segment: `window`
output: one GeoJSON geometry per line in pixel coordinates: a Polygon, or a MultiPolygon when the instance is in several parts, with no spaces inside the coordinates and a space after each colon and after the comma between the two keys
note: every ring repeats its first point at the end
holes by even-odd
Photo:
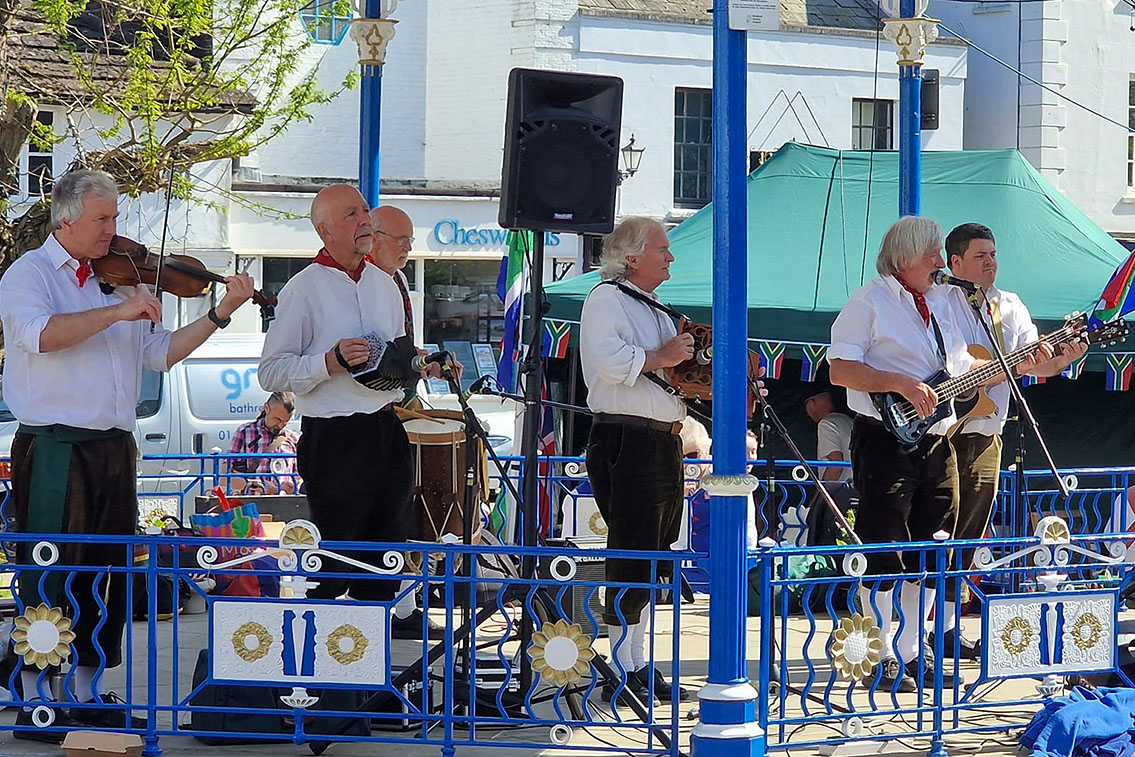
{"type": "Polygon", "coordinates": [[[162,373],[147,369],[143,371],[139,402],[136,406],[136,418],[145,418],[156,415],[161,408],[163,377],[162,373]]]}
{"type": "Polygon", "coordinates": [[[53,115],[51,111],[39,110],[33,132],[28,142],[28,196],[38,197],[50,194],[52,188],[53,168],[53,145],[51,141],[54,135],[53,115]]]}
{"type": "Polygon", "coordinates": [[[425,261],[424,288],[425,295],[423,331],[426,343],[440,343],[448,341],[462,341],[478,343],[498,343],[504,336],[503,304],[496,291],[496,281],[501,266],[498,260],[467,260],[437,259],[425,261]]]}
{"type": "Polygon", "coordinates": [[[350,13],[350,4],[345,0],[312,0],[300,12],[301,22],[310,38],[315,42],[335,45],[340,43],[347,32],[351,18],[350,13]]]}
{"type": "Polygon", "coordinates": [[[1129,82],[1129,130],[1127,142],[1127,184],[1129,188],[1135,189],[1135,76],[1133,76],[1129,82]]]}
{"type": "MultiPolygon", "coordinates": [[[[312,262],[310,257],[264,257],[262,265],[262,291],[267,296],[277,296],[289,279],[312,262]]],[[[268,319],[262,319],[262,330],[267,333],[268,327],[268,319]]]]}
{"type": "Polygon", "coordinates": [[[675,92],[674,181],[674,204],[678,207],[701,208],[712,200],[712,90],[677,88],[675,92]]]}
{"type": "Polygon", "coordinates": [[[889,100],[855,99],[853,101],[852,126],[852,150],[893,150],[893,124],[894,102],[889,100]]]}

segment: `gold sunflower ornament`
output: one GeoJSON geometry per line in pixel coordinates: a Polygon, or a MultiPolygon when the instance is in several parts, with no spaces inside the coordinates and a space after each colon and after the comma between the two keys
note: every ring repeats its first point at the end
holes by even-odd
{"type": "Polygon", "coordinates": [[[839,626],[832,632],[830,649],[834,665],[843,678],[850,680],[859,680],[868,676],[881,659],[883,645],[879,628],[874,621],[856,613],[842,620],[839,626]]]}
{"type": "Polygon", "coordinates": [[[578,683],[589,670],[591,661],[596,654],[591,648],[591,641],[578,624],[569,624],[561,618],[554,623],[544,623],[540,631],[534,633],[528,652],[532,665],[532,670],[557,687],[578,683]]]}
{"type": "Polygon", "coordinates": [[[1014,657],[1023,653],[1029,648],[1036,634],[1033,628],[1025,618],[1017,616],[1010,619],[1002,629],[1000,637],[1003,648],[1014,657]]]}
{"type": "Polygon", "coordinates": [[[16,654],[21,656],[25,664],[43,669],[51,665],[58,665],[70,656],[70,645],[75,638],[70,619],[64,616],[61,609],[42,603],[36,607],[26,609],[24,613],[15,619],[11,636],[16,654]]]}
{"type": "Polygon", "coordinates": [[[1074,624],[1072,636],[1074,643],[1080,650],[1085,652],[1096,646],[1102,636],[1103,625],[1099,618],[1091,612],[1084,612],[1074,624]]]}

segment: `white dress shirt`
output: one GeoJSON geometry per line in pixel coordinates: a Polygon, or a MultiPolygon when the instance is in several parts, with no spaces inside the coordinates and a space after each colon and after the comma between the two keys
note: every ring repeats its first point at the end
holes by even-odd
{"type": "MultiPolygon", "coordinates": [[[[849,416],[840,412],[831,412],[817,423],[817,460],[826,460],[831,453],[839,452],[843,461],[850,462],[850,443],[853,421],[849,416]]],[[[839,468],[839,476],[836,480],[842,482],[852,480],[852,471],[850,467],[839,468]]]]}
{"type": "MultiPolygon", "coordinates": [[[[1026,306],[1016,294],[991,287],[986,291],[990,301],[996,301],[999,307],[1006,353],[1038,340],[1038,331],[1026,306]]],[[[956,311],[956,321],[961,325],[963,336],[968,344],[981,345],[993,356],[993,350],[985,331],[977,321],[977,312],[993,330],[989,309],[984,305],[976,312],[968,302],[965,294],[959,287],[951,287],[950,300],[956,311]]],[[[959,433],[975,433],[988,436],[997,435],[1002,432],[1007,415],[1011,391],[1007,383],[1003,381],[985,388],[988,396],[997,405],[998,411],[996,417],[971,419],[965,422],[959,433]]]]}
{"type": "MultiPolygon", "coordinates": [[[[831,327],[831,345],[827,354],[829,361],[837,359],[859,362],[878,370],[898,373],[920,380],[926,380],[945,367],[951,376],[957,376],[969,369],[974,360],[966,350],[966,344],[944,286],[932,286],[925,294],[928,307],[940,329],[946,354],[946,366],[942,365],[933,326],[925,324],[918,312],[912,295],[892,276],[886,275],[869,281],[853,293],[831,327]]],[[[848,406],[857,413],[881,419],[867,392],[848,389],[848,406]]],[[[931,434],[944,434],[956,421],[952,413],[929,429],[931,434]]]]}
{"type": "Polygon", "coordinates": [[[355,282],[343,271],[314,262],[292,277],[279,294],[276,315],[268,330],[258,371],[258,380],[265,391],[293,391],[296,396],[296,410],[301,416],[332,417],[374,412],[402,398],[403,390],[376,391],[363,386],[347,373],[328,374],[324,355],[342,339],[358,337],[373,332],[386,342],[404,334],[404,312],[401,296],[393,279],[375,265],[366,262],[359,282],[355,282]]]}
{"type": "Polygon", "coordinates": [[[3,373],[4,400],[19,422],[33,426],[60,424],[92,430],[134,430],[143,368],[158,371],[168,370],[167,360],[170,332],[157,324],[151,333],[151,321],[118,322],[71,347],[46,353],[40,351],[40,336],[53,315],[79,313],[116,304],[137,293],[134,287],[118,287],[112,295],[102,293],[97,279],[91,278],[80,288],[76,274],[79,264],[51,234],[42,247],[22,255],[0,279],[0,313],[7,351],[3,373]]]}
{"type": "MultiPolygon", "coordinates": [[[[584,379],[588,387],[588,406],[593,412],[632,415],[668,422],[682,420],[687,412],[681,401],[641,375],[648,351],[657,349],[677,335],[674,323],[668,315],[622,292],[614,285],[599,285],[586,297],[581,316],[580,352],[584,379]]],[[[657,301],[657,296],[643,291],[628,282],[622,283],[657,301]]]]}

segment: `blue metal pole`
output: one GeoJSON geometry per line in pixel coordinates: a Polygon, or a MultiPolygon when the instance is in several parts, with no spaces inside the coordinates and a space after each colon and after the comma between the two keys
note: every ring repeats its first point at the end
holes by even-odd
{"type": "MultiPolygon", "coordinates": [[[[900,88],[899,151],[900,171],[899,216],[921,215],[921,86],[922,80],[921,63],[908,65],[900,64],[899,78],[900,88]]],[[[900,0],[900,17],[913,19],[916,15],[915,0],[900,0]]]]}
{"type": "Polygon", "coordinates": [[[699,692],[700,720],[692,735],[691,747],[694,757],[764,755],[764,734],[756,723],[757,692],[747,680],[745,647],[747,611],[745,525],[750,478],[746,476],[745,433],[747,386],[747,315],[746,112],[746,33],[728,29],[728,0],[715,0],[713,7],[713,201],[713,319],[714,335],[713,396],[714,474],[702,480],[710,496],[710,641],[709,674],[706,686],[699,692]]]}
{"type": "MultiPolygon", "coordinates": [[[[382,70],[381,66],[363,64],[361,68],[359,171],[359,189],[371,208],[376,207],[379,202],[380,154],[380,127],[382,70]]],[[[365,9],[367,18],[380,18],[382,9],[380,0],[367,0],[365,9]]]]}

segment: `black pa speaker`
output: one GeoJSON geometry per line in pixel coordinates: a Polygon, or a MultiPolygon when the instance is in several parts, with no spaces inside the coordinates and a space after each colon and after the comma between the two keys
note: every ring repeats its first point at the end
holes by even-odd
{"type": "Polygon", "coordinates": [[[921,98],[921,130],[927,131],[939,129],[939,92],[940,72],[936,69],[922,69],[921,98]]]}
{"type": "Polygon", "coordinates": [[[510,72],[499,221],[503,228],[598,234],[611,233],[614,224],[623,85],[618,77],[516,68],[510,72]]]}

